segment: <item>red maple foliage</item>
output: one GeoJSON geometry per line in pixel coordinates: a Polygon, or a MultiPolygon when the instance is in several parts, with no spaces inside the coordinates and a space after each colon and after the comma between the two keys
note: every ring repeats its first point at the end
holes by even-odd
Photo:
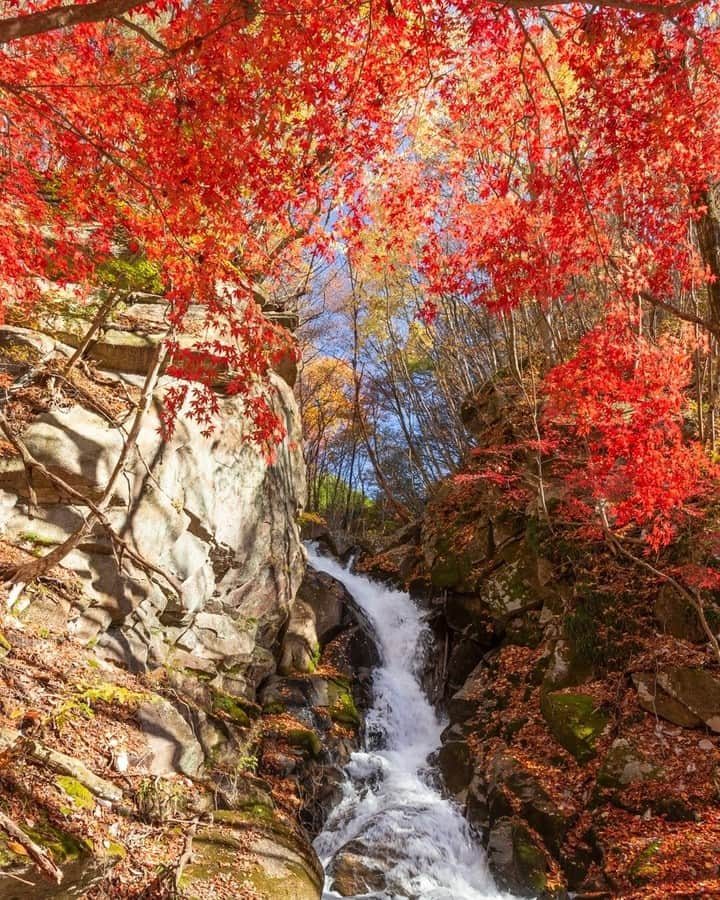
{"type": "Polygon", "coordinates": [[[589,522],[604,522],[619,530],[631,525],[643,529],[648,545],[656,550],[673,540],[676,525],[690,514],[693,502],[700,499],[717,476],[699,441],[687,439],[683,431],[683,416],[687,403],[685,392],[692,372],[687,342],[682,337],[662,336],[656,343],[638,332],[638,317],[626,308],[612,308],[600,325],[587,334],[574,358],[550,372],[545,383],[551,397],[545,413],[557,442],[556,452],[565,463],[570,462],[565,474],[569,502],[574,514],[589,522]]]}

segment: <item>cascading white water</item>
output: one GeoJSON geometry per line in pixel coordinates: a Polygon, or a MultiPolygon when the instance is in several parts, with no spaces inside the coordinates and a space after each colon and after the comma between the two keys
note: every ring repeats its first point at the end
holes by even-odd
{"type": "MultiPolygon", "coordinates": [[[[319,555],[310,547],[308,562],[342,582],[375,625],[384,660],[373,676],[373,704],[366,717],[366,735],[382,734],[382,749],[372,749],[372,739],[365,750],[354,753],[346,769],[344,795],[315,842],[316,851],[326,868],[346,842],[358,840],[369,860],[382,861],[387,888],[379,896],[396,900],[495,900],[508,896],[495,887],[481,847],[473,840],[468,825],[456,807],[441,796],[428,777],[427,756],[439,747],[442,726],[420,686],[417,664],[427,632],[419,612],[409,596],[353,574],[333,560],[319,555]]],[[[326,898],[338,896],[327,889],[326,898]]]]}

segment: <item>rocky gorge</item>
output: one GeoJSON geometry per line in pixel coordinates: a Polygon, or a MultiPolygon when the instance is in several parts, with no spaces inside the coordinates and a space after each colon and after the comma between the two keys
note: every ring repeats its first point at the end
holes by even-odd
{"type": "MultiPolygon", "coordinates": [[[[701,625],[670,583],[640,577],[631,563],[553,526],[537,504],[516,503],[511,492],[492,491],[468,462],[462,474],[436,484],[422,516],[393,535],[360,546],[303,516],[305,477],[292,366],[279,366],[265,390],[287,433],[271,461],[245,439],[248,425],[241,400],[220,394],[218,426],[209,440],[191,420],[180,419],[171,438],[160,436],[160,402],[170,376],[161,375],[131,457],[109,495],[106,488],[130,432],[130,418],[160,334],[157,298],[146,297],[122,312],[133,333],[110,326],[96,336],[87,362],[67,372],[78,335],[64,323],[0,328],[0,353],[8,428],[0,448],[0,567],[19,572],[74,539],[65,559],[32,579],[6,582],[0,646],[0,898],[211,897],[316,900],[323,894],[448,898],[529,897],[665,897],[668,884],[687,885],[686,896],[713,896],[719,877],[720,680],[701,625]],[[358,552],[353,574],[333,561],[358,552]],[[302,537],[320,540],[310,562],[302,537]]],[[[483,449],[502,443],[517,425],[496,391],[486,388],[466,403],[466,423],[483,449]]]]}

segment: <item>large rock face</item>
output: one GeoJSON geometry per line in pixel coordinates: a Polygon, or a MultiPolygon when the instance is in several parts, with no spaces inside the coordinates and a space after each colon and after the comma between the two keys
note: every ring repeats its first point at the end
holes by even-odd
{"type": "MultiPolygon", "coordinates": [[[[252,696],[259,681],[275,668],[271,650],[290,612],[304,569],[304,556],[296,521],[305,493],[299,416],[292,392],[285,382],[273,374],[268,390],[273,406],[285,424],[287,435],[271,465],[245,438],[248,425],[241,399],[221,397],[215,433],[207,440],[196,423],[181,417],[171,440],[165,441],[159,434],[160,399],[170,379],[161,379],[156,403],[143,424],[134,462],[118,481],[107,517],[115,530],[144,559],[180,583],[180,596],[162,576],[116,555],[104,529],[98,526],[62,563],[82,580],[87,604],[70,612],[70,630],[83,640],[94,640],[105,655],[138,670],[165,663],[175,668],[199,670],[212,679],[213,686],[230,694],[252,696]]],[[[34,457],[90,498],[99,496],[121,450],[124,431],[84,403],[43,412],[27,426],[21,438],[34,457]]],[[[27,478],[18,456],[0,459],[0,532],[6,540],[41,555],[76,531],[88,509],[68,503],[50,483],[33,483],[40,508],[29,509],[27,478]]],[[[138,381],[127,375],[118,379],[118,393],[138,381]]]]}

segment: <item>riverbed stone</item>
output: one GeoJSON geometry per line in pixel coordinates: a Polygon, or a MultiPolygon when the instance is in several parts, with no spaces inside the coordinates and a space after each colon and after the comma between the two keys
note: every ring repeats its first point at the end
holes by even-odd
{"type": "Polygon", "coordinates": [[[367,858],[367,848],[360,841],[351,841],[342,848],[335,856],[329,868],[328,873],[331,879],[330,888],[341,896],[348,897],[383,891],[386,887],[385,866],[382,859],[367,858]]]}
{"type": "Polygon", "coordinates": [[[488,861],[499,885],[520,896],[536,896],[544,891],[547,884],[547,861],[544,853],[527,827],[517,820],[509,817],[504,817],[494,823],[489,834],[487,849],[488,861]]]}

